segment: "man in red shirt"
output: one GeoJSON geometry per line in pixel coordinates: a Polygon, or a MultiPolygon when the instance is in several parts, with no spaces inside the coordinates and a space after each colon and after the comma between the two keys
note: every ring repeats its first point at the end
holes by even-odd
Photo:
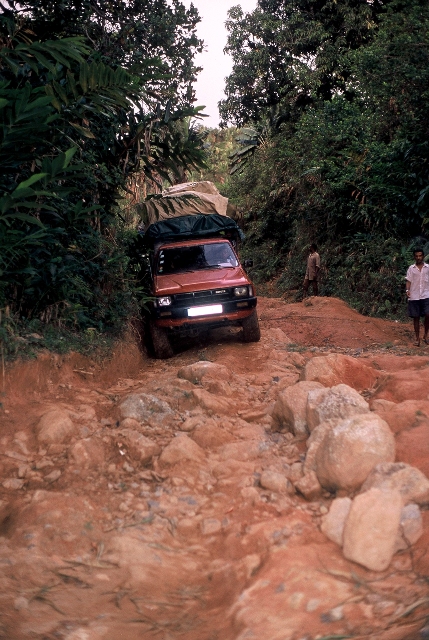
{"type": "Polygon", "coordinates": [[[408,313],[409,317],[413,318],[416,341],[414,346],[420,346],[420,317],[424,317],[424,342],[429,345],[429,264],[424,262],[424,254],[423,250],[419,248],[414,250],[414,255],[415,263],[408,268],[406,276],[406,294],[408,301],[408,313]]]}

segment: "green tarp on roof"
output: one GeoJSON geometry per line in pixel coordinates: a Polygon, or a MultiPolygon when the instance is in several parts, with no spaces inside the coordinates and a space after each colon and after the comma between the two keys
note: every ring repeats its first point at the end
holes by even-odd
{"type": "Polygon", "coordinates": [[[161,220],[150,225],[144,234],[144,239],[147,244],[152,246],[161,242],[214,237],[224,237],[234,239],[243,238],[244,236],[234,220],[226,216],[213,213],[209,215],[205,214],[192,215],[188,215],[161,220]]]}

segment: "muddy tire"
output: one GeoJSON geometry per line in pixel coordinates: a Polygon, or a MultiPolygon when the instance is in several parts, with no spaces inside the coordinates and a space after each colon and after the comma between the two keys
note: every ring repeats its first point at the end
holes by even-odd
{"type": "Polygon", "coordinates": [[[174,354],[167,332],[164,328],[157,326],[151,319],[148,324],[151,347],[151,351],[154,357],[158,359],[164,359],[171,358],[174,354]]]}
{"type": "Polygon", "coordinates": [[[257,314],[255,309],[252,314],[243,320],[242,324],[243,332],[243,341],[247,343],[250,342],[258,342],[261,336],[258,318],[257,314]]]}

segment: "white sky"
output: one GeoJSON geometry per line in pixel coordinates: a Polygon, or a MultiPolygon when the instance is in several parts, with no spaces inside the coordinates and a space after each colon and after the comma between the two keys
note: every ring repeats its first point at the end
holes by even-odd
{"type": "Polygon", "coordinates": [[[257,0],[182,0],[186,7],[189,8],[191,1],[198,10],[202,20],[197,27],[198,36],[205,41],[205,51],[196,57],[195,64],[204,68],[199,75],[195,86],[197,99],[196,105],[206,105],[205,113],[210,115],[201,121],[207,127],[219,127],[219,116],[217,103],[225,97],[224,93],[225,77],[229,75],[232,68],[232,62],[229,56],[224,55],[223,50],[226,44],[227,32],[224,25],[227,18],[227,11],[233,6],[240,5],[244,12],[249,12],[256,8],[257,0]]]}

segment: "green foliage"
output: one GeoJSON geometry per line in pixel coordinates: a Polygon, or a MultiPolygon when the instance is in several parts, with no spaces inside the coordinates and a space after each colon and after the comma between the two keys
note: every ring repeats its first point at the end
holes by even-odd
{"type": "Polygon", "coordinates": [[[234,142],[236,131],[234,128],[221,129],[211,128],[206,128],[200,125],[199,130],[199,135],[203,142],[203,147],[205,154],[205,166],[199,169],[192,170],[189,175],[189,179],[193,181],[209,180],[215,184],[220,191],[224,190],[229,178],[229,172],[230,158],[234,148],[234,142]]]}
{"type": "Polygon", "coordinates": [[[231,11],[229,48],[234,52],[235,65],[227,84],[227,99],[222,106],[224,119],[252,124],[242,131],[249,144],[239,147],[234,159],[245,158],[228,183],[228,195],[244,214],[248,257],[254,257],[254,279],[262,281],[276,277],[281,290],[301,291],[308,246],[316,241],[322,254],[321,294],[341,296],[363,312],[379,315],[403,314],[403,277],[413,258],[409,248],[416,242],[426,244],[427,208],[429,188],[428,126],[429,94],[429,5],[421,0],[404,3],[399,0],[377,3],[342,1],[290,0],[282,2],[260,0],[256,11],[245,16],[238,8],[231,11]],[[276,65],[282,51],[286,68],[276,65]],[[270,118],[271,105],[276,104],[276,119],[270,118]],[[308,15],[307,29],[302,21],[308,15]],[[301,56],[295,65],[293,56],[301,56]],[[297,100],[305,94],[309,100],[297,100]],[[251,93],[256,101],[247,100],[251,93]],[[312,58],[307,65],[305,55],[312,58]]]}
{"type": "Polygon", "coordinates": [[[345,84],[349,73],[345,52],[355,50],[370,40],[379,13],[386,2],[358,0],[259,0],[257,8],[246,15],[238,5],[229,11],[229,19],[226,24],[229,34],[225,50],[233,58],[233,69],[226,81],[226,99],[220,102],[220,112],[223,124],[231,122],[239,126],[252,122],[259,122],[272,106],[280,106],[283,121],[296,120],[303,108],[331,98],[346,88],[345,84]]]}
{"type": "MultiPolygon", "coordinates": [[[[9,308],[11,317],[40,320],[76,328],[117,331],[147,298],[141,280],[136,230],[129,230],[121,219],[118,204],[132,174],[142,174],[155,183],[180,177],[185,169],[200,166],[203,162],[202,143],[197,137],[183,134],[183,128],[191,133],[190,117],[199,116],[201,108],[194,108],[181,96],[171,94],[171,77],[165,73],[166,58],[146,55],[139,60],[126,57],[126,46],[119,53],[117,35],[100,16],[100,11],[106,11],[112,20],[111,8],[98,9],[90,3],[65,4],[62,17],[58,12],[58,3],[27,3],[24,14],[10,1],[12,9],[0,17],[0,189],[0,308],[9,308]],[[164,107],[160,106],[154,91],[154,85],[166,89],[164,107]],[[63,17],[69,12],[85,22],[65,23],[63,17]]],[[[195,11],[185,12],[180,3],[175,2],[164,25],[166,31],[158,34],[157,52],[168,51],[179,38],[182,47],[174,62],[182,65],[186,51],[188,60],[178,83],[190,84],[193,77],[192,55],[199,46],[194,31],[198,18],[195,11]],[[179,32],[186,22],[189,38],[179,32]]],[[[125,3],[113,23],[119,28],[126,11],[125,3]]],[[[141,12],[147,3],[135,3],[141,12]]]]}
{"type": "Polygon", "coordinates": [[[36,319],[31,320],[19,319],[16,315],[11,317],[9,309],[0,309],[0,360],[13,360],[19,358],[33,359],[42,351],[47,350],[62,354],[74,351],[82,353],[93,358],[103,360],[110,357],[114,349],[116,339],[113,335],[98,331],[92,327],[78,331],[63,326],[59,327],[52,323],[46,323],[36,319]]]}
{"type": "Polygon", "coordinates": [[[169,100],[175,105],[186,107],[194,102],[194,84],[199,69],[194,62],[195,54],[202,51],[203,43],[196,35],[196,26],[200,20],[197,10],[192,6],[188,9],[178,0],[117,0],[107,3],[100,0],[26,0],[19,4],[12,0],[4,0],[15,9],[21,8],[31,20],[33,30],[44,40],[51,38],[53,33],[60,39],[81,35],[92,50],[92,59],[101,62],[114,69],[119,66],[125,68],[135,76],[144,76],[147,90],[155,104],[161,101],[165,104],[169,100]]]}

